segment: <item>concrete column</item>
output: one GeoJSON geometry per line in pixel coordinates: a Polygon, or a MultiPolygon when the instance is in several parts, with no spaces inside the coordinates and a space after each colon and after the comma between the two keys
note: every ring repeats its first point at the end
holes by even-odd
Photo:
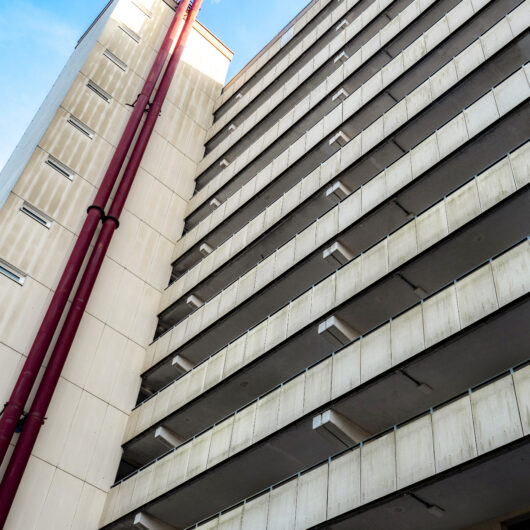
{"type": "Polygon", "coordinates": [[[195,364],[183,356],[179,355],[178,355],[173,358],[172,362],[172,366],[173,366],[179,369],[183,372],[187,372],[195,367],[195,364]]]}
{"type": "Polygon", "coordinates": [[[217,208],[221,205],[221,201],[215,197],[210,200],[209,204],[212,209],[216,209],[217,208]]]}
{"type": "Polygon", "coordinates": [[[229,163],[229,161],[225,158],[221,160],[219,164],[222,168],[224,168],[228,167],[229,163]]]}
{"type": "Polygon", "coordinates": [[[360,334],[348,324],[336,316],[332,316],[319,324],[318,330],[318,334],[327,340],[335,347],[340,347],[350,342],[359,336],[360,334]]]}
{"type": "Polygon", "coordinates": [[[345,246],[336,240],[332,245],[323,251],[323,259],[335,267],[341,266],[351,260],[354,256],[352,252],[345,246]]]}
{"type": "Polygon", "coordinates": [[[228,128],[229,132],[231,132],[235,131],[237,127],[236,124],[232,123],[228,128]]]}
{"type": "Polygon", "coordinates": [[[347,197],[351,192],[349,188],[340,181],[337,181],[325,191],[325,196],[331,203],[335,204],[341,201],[347,197]]]}
{"type": "Polygon", "coordinates": [[[178,530],[177,528],[162,521],[144,512],[141,512],[136,514],[134,519],[133,526],[135,529],[144,530],[178,530]]]}
{"type": "Polygon", "coordinates": [[[154,435],[154,439],[159,441],[168,448],[172,449],[182,444],[185,440],[180,437],[175,433],[169,429],[163,426],[159,426],[156,430],[154,435]]]}
{"type": "Polygon", "coordinates": [[[338,441],[346,446],[350,446],[356,444],[369,437],[371,435],[361,427],[342,415],[336,411],[330,409],[313,418],[313,429],[332,441],[338,441]]]}

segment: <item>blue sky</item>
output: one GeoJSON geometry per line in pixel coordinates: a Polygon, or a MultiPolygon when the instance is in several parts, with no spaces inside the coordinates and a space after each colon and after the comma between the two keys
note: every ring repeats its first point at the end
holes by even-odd
{"type": "MultiPolygon", "coordinates": [[[[3,105],[3,118],[0,122],[0,169],[2,168],[67,60],[79,38],[104,6],[108,0],[0,0],[0,99],[3,105]]],[[[203,0],[203,6],[198,19],[236,53],[229,72],[229,78],[240,69],[307,4],[309,0],[267,0],[203,0]]]]}

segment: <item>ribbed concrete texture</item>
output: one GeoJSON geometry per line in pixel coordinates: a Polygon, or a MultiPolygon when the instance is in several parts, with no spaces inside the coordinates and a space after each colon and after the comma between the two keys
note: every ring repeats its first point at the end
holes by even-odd
{"type": "MultiPolygon", "coordinates": [[[[197,22],[139,171],[13,507],[6,529],[92,529],[355,530],[519,530],[530,525],[530,363],[529,352],[530,232],[530,0],[313,0],[230,82],[223,86],[232,51],[197,22]]],[[[0,212],[0,389],[6,402],[95,193],[175,9],[174,3],[161,0],[116,0],[90,30],[10,164],[21,171],[0,212]]]]}

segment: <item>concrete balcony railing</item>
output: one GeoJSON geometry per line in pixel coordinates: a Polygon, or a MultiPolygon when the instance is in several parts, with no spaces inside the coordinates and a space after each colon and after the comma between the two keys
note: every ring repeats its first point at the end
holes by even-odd
{"type": "MultiPolygon", "coordinates": [[[[264,75],[259,72],[251,77],[252,69],[247,76],[247,82],[252,80],[252,86],[247,89],[232,87],[221,95],[219,103],[226,97],[223,107],[216,105],[216,114],[224,110],[218,120],[214,123],[207,136],[207,140],[213,137],[223,128],[230,123],[233,118],[243,111],[247,105],[260,95],[283,74],[296,66],[301,56],[312,46],[318,45],[318,40],[330,30],[352,6],[360,0],[348,0],[337,2],[326,17],[319,21],[317,25],[292,47],[288,54],[284,54],[279,61],[276,57],[275,64],[270,67],[264,75]],[[232,105],[229,100],[237,93],[241,95],[232,99],[232,105]]],[[[322,0],[312,8],[316,16],[328,4],[334,0],[322,0]]],[[[280,39],[270,48],[269,57],[276,55],[282,49],[280,39]]]]}
{"type": "MultiPolygon", "coordinates": [[[[499,126],[489,131],[488,127],[499,121],[493,96],[489,94],[477,102],[477,115],[481,113],[483,134],[470,129],[471,137],[465,135],[447,151],[442,136],[453,139],[455,123],[464,123],[466,113],[460,115],[405,156],[318,219],[259,264],[179,324],[150,347],[150,370],[143,375],[146,385],[156,390],[171,380],[171,371],[163,369],[165,356],[174,352],[189,358],[194,363],[202,362],[205,352],[215,351],[307,287],[336,269],[339,262],[330,263],[323,259],[323,251],[338,241],[353,255],[365,250],[375,241],[396,229],[411,217],[410,208],[419,213],[429,207],[438,198],[450,193],[473,175],[473,152],[481,152],[499,141],[499,126]],[[470,156],[458,155],[469,172],[462,172],[456,177],[442,181],[436,177],[453,167],[455,157],[472,139],[472,143],[464,152],[470,156]],[[426,154],[425,145],[432,145],[428,163],[412,175],[410,171],[404,171],[421,153],[426,154]],[[153,384],[159,370],[169,379],[153,384]],[[416,197],[411,205],[411,189],[415,189],[416,197]],[[430,171],[436,164],[440,164],[436,171],[430,171]],[[486,112],[489,100],[491,113],[486,112]]],[[[529,144],[509,155],[513,165],[523,168],[528,155],[529,144]]],[[[513,129],[518,119],[511,114],[498,124],[513,129]]],[[[496,160],[491,160],[477,166],[475,172],[496,160]]],[[[519,176],[518,186],[524,185],[525,177],[519,176]]],[[[467,120],[471,119],[472,111],[468,108],[467,120]]],[[[523,175],[525,169],[517,169],[518,174],[523,175]]],[[[506,133],[504,139],[514,141],[506,133]]],[[[516,134],[515,145],[520,137],[525,137],[516,134]]]]}
{"type": "Polygon", "coordinates": [[[259,528],[274,530],[282,526],[302,530],[327,521],[326,528],[347,528],[348,521],[360,528],[385,528],[390,517],[399,528],[446,528],[477,523],[489,515],[496,516],[503,510],[507,515],[524,497],[526,465],[520,466],[518,456],[529,447],[515,442],[524,440],[530,432],[530,419],[527,412],[530,401],[530,367],[528,365],[491,382],[472,389],[452,402],[430,410],[395,429],[347,450],[314,468],[294,476],[280,485],[275,485],[249,500],[212,518],[207,522],[189,527],[209,530],[228,527],[233,530],[259,528]],[[506,471],[495,474],[497,484],[493,492],[482,483],[480,510],[468,498],[485,469],[488,456],[493,458],[497,471],[501,468],[506,471]],[[370,502],[373,507],[364,523],[359,507],[370,509],[370,502]],[[473,467],[467,469],[462,465],[475,459],[473,467]],[[378,505],[375,501],[384,497],[387,501],[378,505]],[[445,478],[452,474],[453,480],[445,478]]]}
{"type": "MultiPolygon", "coordinates": [[[[331,181],[346,168],[350,166],[350,162],[358,160],[362,135],[339,151],[340,161],[335,157],[334,164],[322,175],[321,171],[315,172],[298,184],[289,192],[282,197],[241,231],[237,233],[187,274],[167,289],[164,293],[159,310],[164,311],[182,298],[184,294],[191,294],[196,286],[202,282],[239,252],[254,239],[253,225],[261,226],[261,233],[265,232],[267,228],[276,224],[282,218],[306,200],[307,197],[323,186],[331,181]],[[350,155],[352,149],[355,156],[350,155]]],[[[150,346],[150,351],[161,350],[157,346],[161,341],[170,342],[174,345],[185,342],[190,339],[190,334],[176,333],[174,327],[150,346]],[[168,333],[172,334],[174,338],[167,337],[168,333]]],[[[460,140],[464,142],[477,134],[493,121],[487,121],[490,117],[495,120],[499,117],[491,95],[482,102],[490,108],[490,113],[484,115],[486,120],[482,127],[475,127],[471,129],[471,134],[460,140]]],[[[269,271],[274,264],[276,253],[273,253],[265,260],[258,264],[257,268],[267,267],[269,271]]],[[[252,269],[235,281],[247,284],[252,277],[252,269]]],[[[402,104],[397,110],[402,112],[396,124],[407,121],[407,113],[402,104]]],[[[223,312],[211,316],[208,320],[204,319],[202,324],[203,328],[216,320],[223,312]]],[[[468,115],[475,113],[482,114],[477,102],[467,110],[468,115]]],[[[225,312],[232,310],[236,304],[245,299],[244,295],[238,295],[238,301],[234,300],[232,305],[227,306],[225,312]]],[[[391,170],[386,170],[378,176],[381,182],[387,178],[384,173],[392,174],[391,170]]],[[[353,205],[361,192],[359,191],[348,199],[353,205]]],[[[449,125],[445,125],[439,131],[447,131],[448,135],[452,134],[449,125]]],[[[389,165],[389,168],[399,167],[399,163],[404,164],[404,160],[389,165]]],[[[284,270],[286,270],[302,256],[286,264],[284,270]]],[[[389,187],[389,193],[397,191],[400,186],[389,187]]],[[[177,310],[182,315],[190,311],[183,308],[177,310]]],[[[452,148],[448,151],[444,150],[436,151],[446,156],[452,148]]],[[[385,114],[381,120],[391,120],[392,117],[385,114]]],[[[204,298],[204,288],[196,294],[204,298]]],[[[377,185],[377,181],[371,182],[367,189],[377,185]]],[[[157,363],[161,358],[159,354],[153,357],[157,363]]],[[[510,109],[510,107],[503,106],[503,114],[510,109]]],[[[199,318],[195,311],[189,318],[199,318]]],[[[204,313],[206,309],[206,305],[198,310],[204,313]]],[[[172,317],[179,321],[178,312],[172,317]]],[[[216,299],[210,295],[209,303],[216,299]]],[[[326,216],[323,216],[319,223],[323,223],[326,216]]],[[[294,244],[289,239],[287,244],[294,244]]],[[[182,321],[179,325],[182,332],[182,321]]],[[[280,247],[277,252],[280,252],[283,247],[280,247]]],[[[363,207],[363,214],[367,209],[363,207]]],[[[326,215],[331,216],[329,211],[326,215]]],[[[297,236],[302,237],[300,232],[297,236]]],[[[253,286],[248,286],[252,290],[253,286]]]]}
{"type": "MultiPolygon", "coordinates": [[[[223,195],[232,194],[246,183],[232,182],[250,162],[260,154],[263,146],[270,145],[280,137],[280,123],[264,134],[262,139],[248,149],[192,197],[187,206],[187,223],[193,222],[195,226],[210,214],[211,209],[206,202],[214,195],[218,196],[223,187],[222,199],[228,199],[223,195]]],[[[398,35],[415,21],[433,4],[434,0],[423,2],[414,0],[411,4],[358,49],[353,55],[342,64],[338,61],[339,66],[332,61],[331,85],[339,85],[398,35]]],[[[257,174],[271,172],[274,179],[276,171],[283,172],[291,166],[308,150],[316,146],[318,142],[328,135],[349,116],[342,113],[343,103],[339,103],[328,115],[320,120],[282,152],[257,174]],[[289,155],[290,148],[295,148],[289,155]]],[[[439,43],[439,26],[427,30],[428,38],[420,43],[415,43],[419,47],[425,47],[426,42],[428,50],[419,54],[418,59],[439,43]]],[[[318,61],[318,66],[330,60],[346,45],[344,35],[333,49],[328,51],[321,60],[319,53],[312,61],[318,61]]],[[[375,2],[359,19],[362,27],[362,19],[367,24],[380,13],[375,2]]],[[[285,96],[285,89],[280,89],[268,100],[271,108],[282,102],[285,96]]],[[[475,13],[464,11],[461,6],[456,12],[457,27],[475,13]]],[[[328,91],[327,79],[315,92],[312,103],[316,103],[315,97],[324,97],[328,91]]],[[[293,89],[305,82],[312,76],[314,68],[306,68],[304,78],[295,83],[291,83],[293,89]]],[[[291,127],[294,116],[294,109],[292,114],[281,123],[282,129],[291,127]]],[[[355,29],[348,41],[357,34],[357,26],[349,25],[343,33],[350,33],[349,28],[355,29]]],[[[415,62],[414,57],[419,53],[408,53],[411,60],[415,62]]],[[[304,103],[311,102],[312,92],[304,103]]],[[[378,82],[371,86],[372,91],[377,88],[378,82]]],[[[305,109],[303,105],[297,110],[305,109]]],[[[443,38],[448,33],[444,31],[443,38]]]]}
{"type": "MultiPolygon", "coordinates": [[[[324,58],[319,55],[306,63],[292,79],[284,83],[257,108],[237,117],[237,128],[233,130],[205,155],[197,169],[197,179],[198,185],[206,176],[209,180],[221,171],[216,167],[211,167],[214,162],[219,162],[225,153],[233,146],[241,141],[244,150],[235,154],[230,153],[229,159],[236,164],[236,156],[250,159],[256,157],[326,97],[343,82],[344,64],[340,61],[338,65],[330,62],[334,54],[345,49],[347,44],[355,41],[357,48],[356,54],[361,55],[360,47],[377,32],[377,28],[372,28],[373,23],[394,0],[384,0],[384,2],[377,2],[349,23],[346,39],[342,36],[343,30],[337,35],[329,45],[331,59],[320,64],[324,58]],[[286,106],[285,101],[295,93],[299,92],[302,87],[308,95],[301,94],[296,105],[286,106]],[[260,129],[259,134],[263,139],[255,141],[247,148],[249,141],[247,134],[256,127],[260,129]],[[268,124],[273,116],[275,120],[274,129],[264,127],[261,122],[266,118],[268,124]],[[370,33],[361,40],[361,35],[369,25],[370,33]],[[317,72],[319,79],[323,78],[316,88],[314,79],[317,72]],[[333,68],[333,74],[329,75],[329,68],[333,68]],[[314,62],[318,57],[319,63],[314,62]],[[312,82],[307,82],[310,77],[312,82]]],[[[347,12],[345,20],[353,17],[347,12]]]]}
{"type": "MultiPolygon", "coordinates": [[[[295,20],[290,29],[289,35],[284,36],[283,33],[270,43],[261,54],[254,59],[237,75],[226,86],[221,94],[217,99],[215,105],[215,110],[219,109],[237,93],[241,90],[242,87],[250,81],[256,84],[256,78],[261,76],[263,68],[274,60],[280,51],[284,50],[287,44],[291,42],[295,42],[302,38],[303,40],[302,50],[298,49],[293,49],[289,50],[290,58],[289,63],[294,62],[295,58],[308,47],[308,43],[313,36],[312,32],[308,31],[308,27],[312,26],[324,9],[333,0],[317,0],[295,20]]],[[[347,4],[353,3],[351,0],[347,4]]]]}
{"type": "MultiPolygon", "coordinates": [[[[259,446],[276,446],[275,439],[281,437],[291,439],[284,451],[299,445],[301,435],[312,459],[319,453],[321,458],[337,452],[336,442],[330,443],[309,426],[314,413],[333,400],[333,408],[341,406],[338,400],[359,386],[369,392],[373,385],[366,383],[389,369],[393,373],[398,366],[403,373],[403,362],[424,350],[443,344],[448,350],[437,348],[431,360],[451,354],[454,362],[474,362],[477,366],[492,359],[498,363],[498,341],[505,342],[500,335],[491,352],[487,341],[480,340],[473,348],[453,348],[454,337],[466,328],[510,305],[525,308],[526,295],[530,289],[530,242],[526,240],[467,275],[370,333],[359,338],[339,352],[261,397],[124,480],[111,490],[102,523],[107,524],[170,492],[172,498],[159,501],[173,508],[171,524],[181,527],[194,522],[200,500],[186,511],[178,510],[179,487],[214,465],[217,471],[208,474],[210,485],[221,486],[218,482],[234,476],[230,487],[232,495],[237,495],[248,476],[238,479],[239,473],[248,474],[249,469],[256,471],[259,483],[262,466],[274,469],[273,480],[285,479],[284,459],[277,452],[277,462],[259,453],[259,446]],[[221,467],[243,462],[249,467],[250,446],[254,446],[254,465],[245,472],[221,467]],[[484,360],[477,357],[476,347],[485,352],[484,360]],[[296,427],[303,418],[306,429],[296,427]]],[[[449,400],[454,378],[463,377],[443,369],[443,364],[440,369],[427,372],[441,377],[435,381],[415,381],[411,374],[404,378],[415,394],[425,407],[425,400],[437,399],[442,391],[449,400]],[[425,385],[435,393],[429,398],[430,392],[417,391],[418,386],[425,385]]],[[[518,357],[525,354],[524,341],[516,345],[514,341],[505,347],[506,359],[510,359],[510,347],[518,357]]],[[[515,319],[514,337],[521,336],[519,330],[525,319],[520,313],[515,319]]],[[[366,405],[381,411],[381,403],[364,395],[366,405]]],[[[363,406],[350,408],[350,422],[362,413],[363,406]]],[[[379,414],[378,423],[388,430],[388,416],[379,414]]],[[[403,408],[393,405],[394,413],[402,416],[397,423],[405,420],[403,408]]],[[[254,493],[257,483],[247,487],[246,495],[254,493]]],[[[471,366],[466,377],[476,377],[471,366]]],[[[196,479],[193,487],[205,487],[196,479]]],[[[294,459],[285,469],[298,465],[294,459]]],[[[389,387],[386,383],[378,385],[380,390],[389,387]]],[[[484,325],[477,325],[475,331],[484,329],[484,325]]],[[[387,396],[385,402],[391,403],[393,397],[387,396]]],[[[452,447],[448,454],[457,455],[452,447]]],[[[470,337],[465,331],[460,337],[470,337]]],[[[529,420],[527,410],[524,417],[529,420]]]]}
{"type": "MultiPolygon", "coordinates": [[[[256,194],[273,182],[272,175],[261,172],[235,195],[222,205],[177,243],[177,249],[173,259],[177,259],[194,247],[193,260],[197,261],[199,253],[198,244],[213,230],[236,212],[251,199],[255,199],[256,194]]],[[[230,250],[230,246],[227,241],[186,273],[180,280],[179,285],[174,284],[167,289],[172,293],[165,295],[164,300],[178,298],[179,294],[186,291],[181,290],[183,283],[187,283],[185,290],[195,283],[194,279],[203,279],[205,275],[217,268],[215,262],[218,254],[223,254],[227,259],[219,259],[217,263],[222,264],[270,227],[264,226],[265,212],[260,216],[256,217],[253,222],[237,231],[231,241],[239,241],[241,246],[234,245],[234,249],[230,250]],[[194,267],[200,267],[203,272],[201,273],[194,267]]],[[[345,118],[349,118],[354,114],[376,95],[405,72],[404,57],[413,57],[412,65],[432,48],[426,47],[423,35],[411,48],[421,50],[420,57],[414,60],[415,54],[407,52],[399,55],[370,80],[365,83],[344,102],[345,118]]],[[[285,208],[284,214],[290,211],[299,203],[303,201],[316,190],[314,181],[319,178],[321,168],[318,168],[299,183],[299,187],[292,189],[283,197],[289,201],[289,205],[295,201],[291,209],[285,208]],[[301,189],[305,191],[297,201],[296,192],[301,189]]],[[[356,157],[348,156],[336,166],[337,160],[332,157],[321,167],[328,172],[333,172],[335,176],[353,164],[361,157],[360,153],[356,157]]],[[[453,65],[448,65],[439,75],[437,83],[443,92],[455,81],[453,73],[449,71],[453,65]]],[[[267,208],[266,220],[274,224],[283,216],[278,211],[278,204],[283,199],[281,198],[267,208]]],[[[362,133],[343,148],[342,152],[351,153],[362,137],[362,133]]],[[[385,120],[388,122],[393,113],[406,112],[403,105],[394,107],[385,120]]],[[[303,154],[303,150],[296,149],[294,145],[290,152],[292,157],[303,154]]],[[[520,18],[512,17],[513,32],[519,34],[521,29],[515,29],[515,20],[520,21],[520,18]]],[[[443,19],[439,25],[448,25],[447,20],[443,19]]],[[[499,39],[491,38],[491,42],[499,42],[499,39]]],[[[434,95],[438,96],[438,86],[434,95]]],[[[411,113],[411,118],[417,113],[411,113]]],[[[411,95],[409,102],[413,101],[411,95]]],[[[411,66],[407,63],[407,69],[411,66]]]]}
{"type": "MultiPolygon", "coordinates": [[[[438,239],[444,232],[448,235],[476,216],[495,206],[518,190],[523,190],[530,180],[526,167],[530,158],[530,142],[522,147],[487,170],[408,223],[367,252],[362,254],[336,273],[336,288],[340,303],[346,295],[337,283],[339,277],[344,279],[352,271],[362,271],[363,259],[372,252],[377,256],[379,252],[378,247],[392,247],[397,249],[399,241],[410,239],[411,230],[419,236],[419,242],[426,239],[422,234],[422,225],[447,217],[447,226],[434,230],[427,230],[426,234],[438,232],[438,239]],[[394,236],[396,243],[391,243],[394,236]]],[[[228,378],[254,360],[255,354],[245,356],[243,350],[237,356],[237,346],[241,341],[236,340],[233,344],[226,346],[195,368],[171,383],[133,410],[130,417],[124,443],[143,433],[150,439],[153,433],[146,432],[154,426],[171,424],[171,429],[176,432],[183,431],[177,418],[167,419],[195,399],[214,387],[225,384],[228,378]]],[[[388,256],[389,262],[388,268],[374,262],[373,269],[384,269],[372,278],[373,282],[399,266],[406,257],[401,257],[396,249],[397,257],[388,256]]],[[[265,331],[268,325],[267,319],[248,333],[249,338],[257,334],[263,337],[261,350],[265,353],[265,338],[269,332],[265,331]]],[[[217,407],[204,398],[201,407],[209,407],[210,411],[196,411],[195,417],[211,417],[217,407]]],[[[298,308],[301,301],[311,305],[311,289],[306,294],[292,301],[291,308],[298,308]]],[[[287,336],[287,330],[292,324],[289,319],[280,335],[287,336]]],[[[219,409],[219,417],[229,412],[225,409],[219,409]]],[[[270,323],[275,324],[276,316],[271,314],[270,323]]],[[[136,446],[142,447],[141,440],[136,440],[136,446]]],[[[261,384],[268,384],[264,375],[261,384]]],[[[364,290],[359,285],[358,294],[364,290]]],[[[251,388],[260,388],[258,383],[251,388]]],[[[270,387],[276,383],[271,379],[270,387]]],[[[245,335],[241,344],[245,345],[245,335]]],[[[240,391],[243,400],[245,394],[240,391]]],[[[223,389],[217,388],[218,393],[223,389]]]]}

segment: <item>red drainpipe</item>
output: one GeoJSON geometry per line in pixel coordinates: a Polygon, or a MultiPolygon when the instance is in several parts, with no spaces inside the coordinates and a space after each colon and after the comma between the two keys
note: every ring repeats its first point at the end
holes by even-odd
{"type": "Polygon", "coordinates": [[[143,117],[147,105],[180,30],[181,23],[188,4],[188,0],[182,0],[178,8],[136,103],[92,205],[88,208],[87,216],[60,280],[11,395],[0,418],[0,465],[4,459],[11,440],[30,394],[67,302],[100,220],[104,218],[105,208],[122,166],[143,117]]]}
{"type": "Polygon", "coordinates": [[[24,426],[0,486],[0,528],[3,528],[42,424],[69,352],[112,237],[119,224],[119,218],[167,94],[201,4],[203,0],[194,0],[180,36],[175,50],[169,62],[154,99],[112,203],[74,298],[28,415],[25,421],[24,426]]]}

